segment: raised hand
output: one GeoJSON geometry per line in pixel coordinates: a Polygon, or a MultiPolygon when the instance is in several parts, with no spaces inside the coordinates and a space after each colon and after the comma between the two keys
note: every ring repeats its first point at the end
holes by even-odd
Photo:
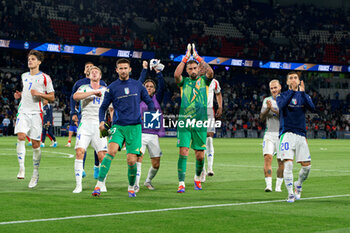
{"type": "Polygon", "coordinates": [[[14,94],[14,98],[17,99],[21,98],[21,91],[20,93],[17,89],[16,92],[14,94]]]}
{"type": "Polygon", "coordinates": [[[102,92],[98,90],[95,90],[94,93],[95,96],[100,97],[102,96],[102,92]]]}
{"type": "Polygon", "coordinates": [[[191,45],[190,42],[187,46],[186,54],[185,55],[182,60],[183,63],[188,63],[186,62],[190,59],[191,53],[191,45]]]}
{"type": "Polygon", "coordinates": [[[267,100],[266,102],[268,110],[269,109],[273,108],[272,107],[272,104],[270,100],[267,100]]]}
{"type": "Polygon", "coordinates": [[[142,65],[143,67],[143,69],[147,69],[148,67],[148,62],[147,61],[143,61],[142,65]]]}
{"type": "Polygon", "coordinates": [[[192,44],[193,56],[200,64],[203,60],[198,54],[198,53],[195,48],[195,44],[193,42],[192,44]]]}

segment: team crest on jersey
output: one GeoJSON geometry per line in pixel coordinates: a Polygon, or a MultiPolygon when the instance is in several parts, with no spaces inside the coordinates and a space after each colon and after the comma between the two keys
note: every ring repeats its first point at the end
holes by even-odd
{"type": "Polygon", "coordinates": [[[128,87],[124,88],[124,90],[125,94],[129,94],[130,92],[129,88],[128,87]]]}
{"type": "Polygon", "coordinates": [[[297,105],[297,99],[293,98],[292,100],[292,104],[297,105]]]}

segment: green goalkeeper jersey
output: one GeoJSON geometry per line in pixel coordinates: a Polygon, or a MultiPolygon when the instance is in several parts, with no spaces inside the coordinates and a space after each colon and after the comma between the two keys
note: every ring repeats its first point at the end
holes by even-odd
{"type": "Polygon", "coordinates": [[[201,121],[207,120],[207,106],[208,90],[211,80],[204,75],[203,76],[199,76],[194,80],[189,77],[182,77],[182,81],[178,85],[181,91],[181,104],[179,116],[179,120],[190,119],[203,120],[201,121]]]}

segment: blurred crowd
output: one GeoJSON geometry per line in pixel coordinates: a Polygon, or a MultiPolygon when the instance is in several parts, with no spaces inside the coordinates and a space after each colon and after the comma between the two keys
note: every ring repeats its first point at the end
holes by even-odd
{"type": "Polygon", "coordinates": [[[254,3],[254,1],[224,0],[164,1],[122,0],[118,1],[102,0],[88,0],[84,1],[70,0],[63,0],[59,2],[48,0],[38,0],[34,1],[22,0],[6,1],[2,0],[0,4],[0,38],[47,42],[79,44],[93,46],[148,50],[155,51],[157,57],[162,59],[166,58],[172,53],[183,54],[184,46],[189,42],[196,42],[201,54],[216,56],[225,52],[225,56],[266,60],[275,60],[309,62],[332,62],[342,64],[350,64],[350,51],[348,47],[350,40],[350,17],[347,9],[319,8],[312,5],[303,5],[281,6],[277,4],[254,3]],[[230,25],[236,29],[238,34],[230,33],[227,28],[227,33],[209,33],[204,29],[211,28],[221,24],[230,25]],[[233,46],[237,48],[229,52],[225,49],[233,46]],[[61,28],[66,28],[67,33],[60,32],[61,28]],[[318,29],[321,33],[312,33],[318,29]]]}
{"type": "MultiPolygon", "coordinates": [[[[282,90],[286,90],[285,77],[287,71],[236,68],[220,66],[213,66],[216,79],[220,82],[223,98],[223,105],[222,128],[220,132],[223,136],[233,136],[237,130],[246,130],[253,129],[261,133],[266,125],[258,119],[263,99],[270,95],[268,84],[271,79],[278,79],[282,84],[282,90]]],[[[108,85],[117,78],[115,71],[115,58],[69,56],[51,53],[47,53],[44,61],[40,68],[52,77],[55,90],[56,99],[53,104],[54,110],[62,112],[63,125],[69,122],[69,99],[73,85],[78,79],[83,78],[84,63],[90,59],[101,68],[103,74],[102,78],[108,85]]],[[[350,93],[344,98],[339,98],[339,94],[323,96],[319,93],[319,89],[328,86],[324,83],[332,83],[333,77],[326,78],[322,73],[310,73],[304,72],[303,77],[306,83],[307,92],[312,98],[314,103],[317,107],[317,112],[308,114],[307,125],[308,129],[316,131],[321,130],[329,131],[329,138],[332,131],[349,131],[350,122],[345,118],[346,114],[350,114],[350,93]]],[[[8,123],[9,128],[8,133],[12,135],[19,101],[14,99],[13,94],[15,90],[21,90],[21,73],[27,72],[26,53],[2,49],[0,59],[0,123],[8,123]]],[[[166,62],[163,73],[166,85],[165,93],[161,106],[165,115],[174,115],[178,114],[181,101],[179,90],[174,82],[173,74],[177,64],[172,62],[166,62]]],[[[132,60],[132,72],[131,77],[138,79],[142,68],[141,60],[132,60]]],[[[149,78],[155,78],[155,71],[148,71],[149,78]]],[[[349,89],[349,82],[343,82],[347,84],[339,88],[349,89]]],[[[344,80],[349,80],[346,76],[344,80]]]]}

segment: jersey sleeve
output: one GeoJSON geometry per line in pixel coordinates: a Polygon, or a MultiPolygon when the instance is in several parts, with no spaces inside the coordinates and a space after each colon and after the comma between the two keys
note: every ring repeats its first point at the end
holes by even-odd
{"type": "Polygon", "coordinates": [[[106,121],[105,116],[106,116],[106,112],[111,103],[112,103],[113,99],[112,95],[111,94],[112,90],[108,87],[105,92],[103,101],[99,109],[99,122],[106,121]]]}
{"type": "Polygon", "coordinates": [[[200,77],[203,78],[205,82],[205,83],[208,87],[211,83],[213,79],[209,79],[206,75],[204,75],[200,77]]]}
{"type": "Polygon", "coordinates": [[[217,94],[219,94],[221,92],[221,88],[219,83],[218,80],[214,79],[212,80],[215,81],[214,93],[217,94]]]}
{"type": "MultiPolygon", "coordinates": [[[[82,92],[86,92],[86,87],[87,86],[84,85],[80,86],[76,92],[81,93],[82,92]]],[[[74,96],[74,93],[73,94],[74,96]]]]}
{"type": "Polygon", "coordinates": [[[44,82],[45,88],[46,93],[49,93],[54,92],[53,84],[52,83],[52,79],[50,78],[51,77],[45,74],[43,74],[44,78],[44,82]]]}

